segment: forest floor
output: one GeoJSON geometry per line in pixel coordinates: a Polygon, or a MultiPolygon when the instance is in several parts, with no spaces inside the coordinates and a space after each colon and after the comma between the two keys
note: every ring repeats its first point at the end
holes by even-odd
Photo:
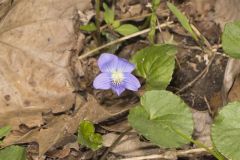
{"type": "MultiPolygon", "coordinates": [[[[100,53],[110,52],[128,60],[139,50],[150,45],[146,33],[123,41],[102,49],[90,56],[80,60],[77,58],[98,47],[97,34],[82,31],[78,28],[84,24],[95,21],[95,13],[94,2],[87,0],[78,4],[78,0],[71,0],[67,3],[62,0],[50,3],[45,0],[32,3],[26,0],[10,2],[11,1],[1,2],[2,6],[0,33],[0,48],[4,54],[0,56],[0,77],[1,89],[0,94],[2,95],[0,111],[0,126],[8,125],[12,126],[12,132],[4,140],[4,145],[19,144],[27,148],[28,159],[36,159],[40,155],[42,159],[82,160],[99,159],[107,152],[106,158],[110,160],[129,158],[133,160],[139,157],[150,159],[161,155],[162,159],[195,160],[213,160],[214,158],[204,150],[196,148],[192,143],[177,149],[164,149],[152,144],[133,130],[123,134],[130,126],[127,120],[129,110],[139,102],[139,95],[142,95],[142,88],[137,92],[126,91],[119,96],[110,91],[97,90],[93,88],[93,80],[99,73],[97,62],[100,53]],[[103,148],[93,151],[77,143],[77,130],[79,122],[84,119],[92,121],[95,125],[96,132],[101,134],[103,138],[103,148]],[[119,135],[123,136],[117,144],[112,146],[119,135]]],[[[225,69],[228,60],[221,47],[221,24],[214,19],[214,5],[201,6],[193,1],[185,0],[173,1],[176,6],[188,17],[190,21],[207,40],[212,49],[218,53],[213,57],[206,53],[201,48],[183,28],[166,6],[166,0],[162,0],[156,11],[160,25],[172,21],[170,26],[156,30],[155,43],[168,42],[179,46],[175,60],[175,68],[172,79],[167,89],[179,96],[190,106],[195,124],[193,137],[211,147],[210,128],[213,118],[222,106],[222,88],[225,69]]],[[[130,23],[144,29],[148,27],[146,20],[150,12],[148,0],[105,1],[115,9],[115,18],[121,20],[122,23],[130,23]]],[[[240,84],[238,78],[229,94],[229,100],[235,100],[239,99],[240,84]]],[[[102,37],[101,44],[103,45],[121,38],[119,34],[109,32],[102,37]]],[[[100,21],[103,22],[103,14],[101,10],[100,21]]],[[[144,78],[139,81],[144,85],[144,78]]]]}

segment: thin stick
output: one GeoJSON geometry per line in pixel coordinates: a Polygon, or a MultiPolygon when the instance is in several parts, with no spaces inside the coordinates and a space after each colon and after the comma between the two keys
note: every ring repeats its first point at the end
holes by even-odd
{"type": "Polygon", "coordinates": [[[127,133],[132,130],[132,127],[129,127],[127,130],[120,134],[120,135],[112,144],[105,152],[100,159],[101,160],[105,160],[108,153],[112,151],[121,140],[126,134],[127,133]]]}
{"type": "MultiPolygon", "coordinates": [[[[155,154],[153,155],[143,156],[135,157],[120,159],[123,160],[144,160],[157,159],[161,159],[172,160],[173,158],[173,156],[172,155],[160,154],[155,154]]],[[[184,150],[176,151],[176,157],[185,157],[191,155],[189,154],[194,154],[196,155],[206,153],[208,152],[203,148],[196,148],[198,149],[194,149],[184,150]]]]}
{"type": "MultiPolygon", "coordinates": [[[[121,42],[134,37],[147,33],[151,30],[149,28],[144,30],[143,30],[127,36],[120,38],[114,41],[110,42],[106,44],[96,48],[90,51],[79,56],[78,59],[80,59],[80,60],[88,57],[94,55],[94,53],[102,49],[110,46],[121,42]]],[[[160,25],[161,28],[164,28],[169,26],[174,23],[171,21],[169,22],[167,22],[160,25]]],[[[155,28],[158,29],[158,27],[155,28]]]]}
{"type": "Polygon", "coordinates": [[[204,96],[204,100],[207,105],[210,115],[213,116],[213,112],[206,97],[207,96],[204,96]]]}
{"type": "Polygon", "coordinates": [[[157,17],[157,25],[161,39],[163,43],[165,43],[164,36],[163,38],[162,31],[159,20],[158,19],[157,17]]]}

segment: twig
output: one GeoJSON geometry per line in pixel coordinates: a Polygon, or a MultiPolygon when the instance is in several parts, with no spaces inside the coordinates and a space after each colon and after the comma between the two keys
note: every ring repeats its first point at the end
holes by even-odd
{"type": "MultiPolygon", "coordinates": [[[[125,158],[120,160],[143,160],[158,159],[162,159],[171,160],[173,159],[173,155],[160,154],[154,154],[156,155],[141,156],[137,157],[125,158]]],[[[176,152],[175,156],[178,157],[185,157],[191,155],[189,154],[194,154],[196,155],[201,154],[205,153],[204,154],[208,152],[204,149],[202,148],[198,148],[196,149],[182,150],[176,151],[176,152]]]]}
{"type": "Polygon", "coordinates": [[[112,151],[121,140],[126,134],[127,133],[132,130],[132,127],[129,127],[127,130],[120,134],[120,135],[112,144],[105,152],[100,159],[101,160],[105,160],[108,153],[112,151]]]}
{"type": "MultiPolygon", "coordinates": [[[[191,26],[193,30],[197,35],[198,37],[202,39],[204,43],[210,51],[211,49],[212,51],[212,46],[211,45],[208,41],[200,32],[192,23],[191,26]]],[[[211,51],[211,53],[212,53],[212,52],[211,51]]]]}
{"type": "Polygon", "coordinates": [[[210,115],[213,116],[213,112],[206,97],[207,96],[204,96],[204,100],[207,105],[210,115]]]}
{"type": "MultiPolygon", "coordinates": [[[[96,48],[90,51],[79,56],[78,59],[83,59],[88,57],[94,55],[94,53],[102,49],[110,46],[121,42],[134,37],[144,34],[150,31],[149,27],[148,29],[143,30],[127,36],[120,38],[114,41],[110,42],[106,44],[96,48]]],[[[170,25],[174,23],[171,21],[169,22],[167,22],[160,25],[161,27],[162,28],[170,26],[170,25]]],[[[155,28],[158,29],[158,27],[155,28]]]]}

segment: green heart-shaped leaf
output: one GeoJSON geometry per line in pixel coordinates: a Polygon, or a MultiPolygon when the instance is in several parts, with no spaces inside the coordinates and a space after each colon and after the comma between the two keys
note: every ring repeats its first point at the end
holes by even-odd
{"type": "Polygon", "coordinates": [[[177,51],[175,47],[172,45],[165,44],[163,45],[156,45],[145,48],[139,51],[133,56],[132,60],[133,62],[136,66],[136,70],[138,75],[141,76],[146,79],[147,84],[150,89],[166,89],[171,80],[175,65],[175,61],[174,57],[177,51]]]}
{"type": "Polygon", "coordinates": [[[239,117],[240,111],[240,102],[233,102],[223,107],[223,108],[216,117],[212,126],[212,130],[211,134],[213,142],[218,151],[223,154],[223,155],[229,159],[235,160],[239,160],[240,158],[240,115],[239,117]]]}
{"type": "Polygon", "coordinates": [[[80,124],[78,131],[78,142],[82,145],[84,145],[93,150],[95,150],[99,149],[102,145],[102,136],[100,134],[96,133],[95,134],[95,129],[93,124],[91,122],[87,121],[82,121],[80,124]]]}
{"type": "Polygon", "coordinates": [[[191,136],[193,129],[193,124],[192,115],[187,105],[177,96],[168,91],[160,90],[161,91],[154,90],[152,91],[147,91],[141,99],[141,105],[134,108],[130,110],[130,115],[129,113],[128,119],[133,128],[148,139],[153,143],[165,148],[178,147],[188,143],[190,142],[184,138],[176,133],[176,131],[180,132],[189,137],[191,136]]]}

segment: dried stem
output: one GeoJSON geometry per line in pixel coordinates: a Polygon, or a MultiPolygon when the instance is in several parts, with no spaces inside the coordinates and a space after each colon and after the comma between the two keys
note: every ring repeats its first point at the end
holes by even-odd
{"type": "MultiPolygon", "coordinates": [[[[143,156],[135,157],[120,159],[123,160],[146,160],[157,159],[161,159],[172,160],[173,159],[173,155],[159,154],[153,154],[155,155],[151,155],[143,156]]],[[[178,157],[186,157],[190,155],[200,155],[204,153],[208,153],[207,152],[205,149],[201,148],[198,148],[196,149],[182,150],[176,151],[175,156],[178,157]]]]}
{"type": "MultiPolygon", "coordinates": [[[[79,56],[78,59],[81,59],[79,60],[86,58],[95,54],[95,52],[96,52],[100,50],[110,46],[121,42],[131,38],[136,37],[143,34],[147,33],[151,30],[149,28],[144,30],[143,30],[127,36],[121,38],[114,41],[108,43],[92,50],[79,56]]],[[[171,21],[169,22],[167,22],[160,25],[161,28],[164,28],[169,26],[174,23],[171,21]]],[[[158,27],[155,28],[158,29],[158,27]]]]}

